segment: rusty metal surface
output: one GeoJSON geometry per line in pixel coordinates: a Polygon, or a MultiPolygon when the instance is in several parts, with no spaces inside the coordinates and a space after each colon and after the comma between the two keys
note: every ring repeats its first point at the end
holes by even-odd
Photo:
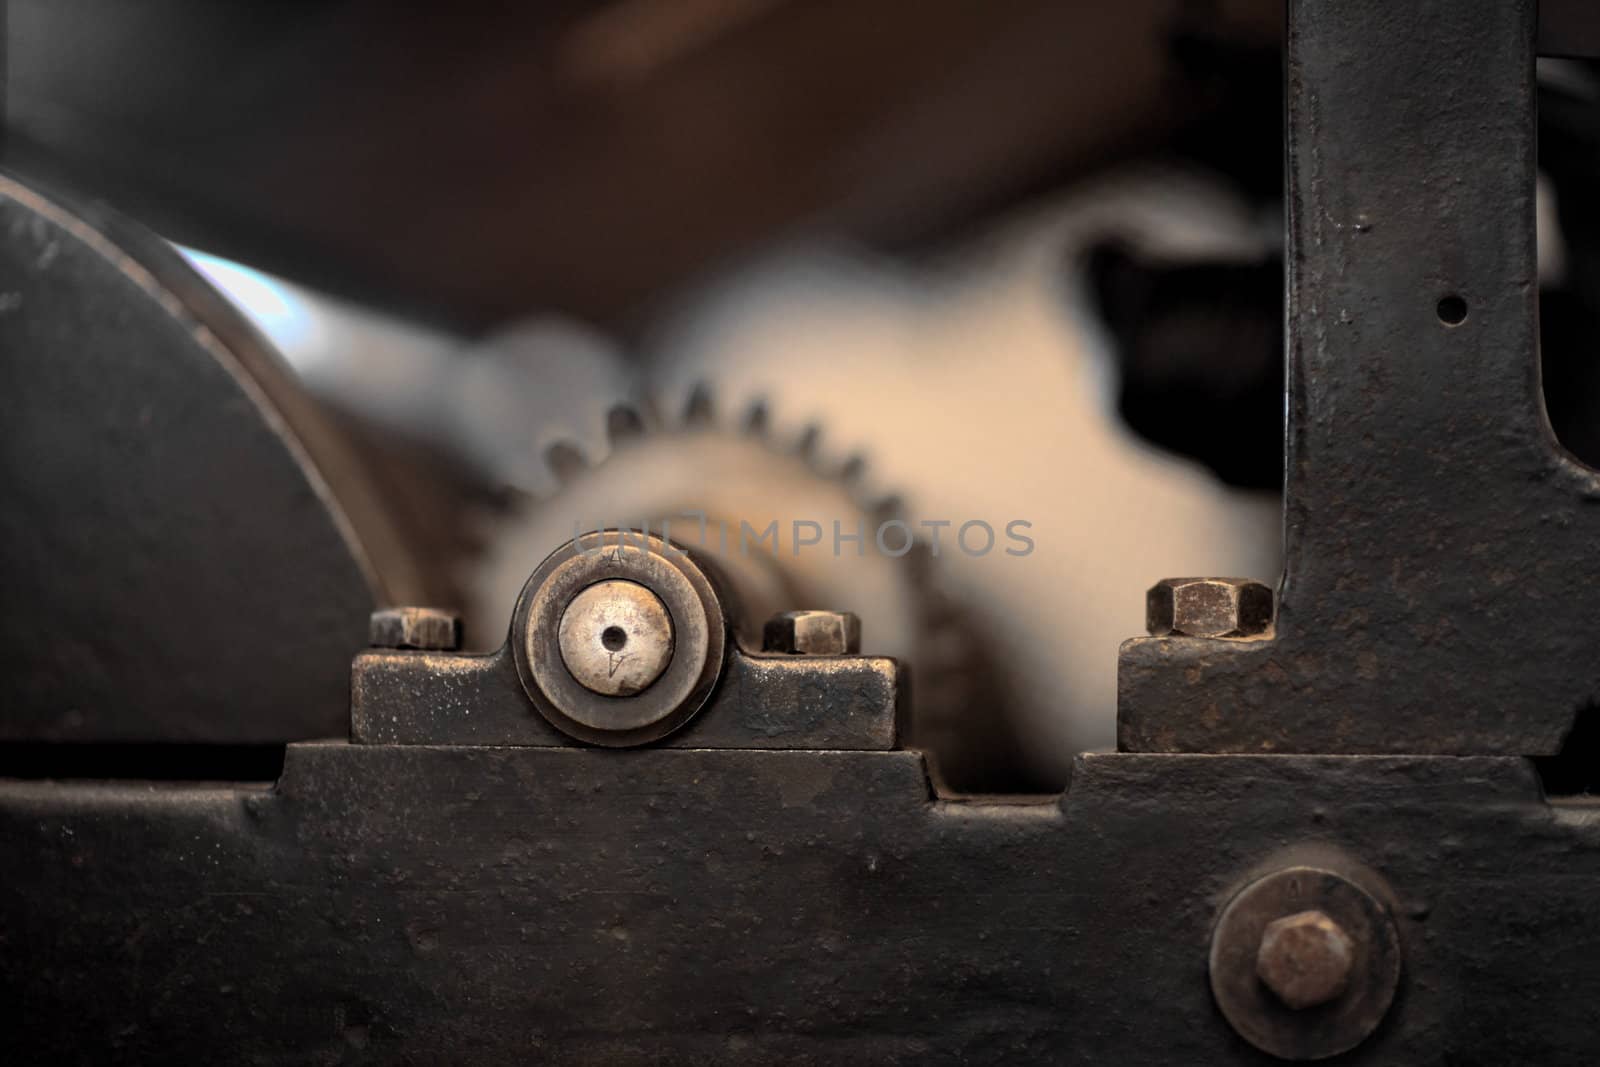
{"type": "Polygon", "coordinates": [[[1534,4],[1529,0],[1421,0],[1411,3],[1292,3],[1288,45],[1289,155],[1289,381],[1285,572],[1273,640],[1252,643],[1152,637],[1124,645],[1119,676],[1119,745],[1135,751],[1553,753],[1581,709],[1600,693],[1600,631],[1590,625],[1586,591],[1600,575],[1600,479],[1560,450],[1544,418],[1538,375],[1534,238],[1534,4]]]}
{"type": "Polygon", "coordinates": [[[1085,756],[1059,805],[950,804],[933,801],[916,754],[409,748],[328,744],[292,747],[275,791],[0,782],[1,993],[26,1022],[7,1035],[12,1062],[185,1059],[191,1062],[966,1062],[1265,1063],[1217,1012],[1206,977],[1207,948],[1220,910],[1293,840],[1320,840],[1378,868],[1396,893],[1404,988],[1378,1030],[1342,1063],[1593,1063],[1600,931],[1591,892],[1600,876],[1600,819],[1545,805],[1526,762],[1510,759],[1085,756]]]}
{"type": "Polygon", "coordinates": [[[0,175],[0,513],[0,675],[8,681],[0,740],[255,743],[343,735],[347,718],[346,680],[349,658],[363,646],[368,612],[388,595],[416,596],[420,582],[337,434],[320,420],[283,366],[243,320],[160,240],[101,209],[73,207],[0,175]]]}
{"type": "MultiPolygon", "coordinates": [[[[659,744],[691,748],[892,749],[907,688],[897,662],[883,657],[757,655],[735,648],[729,652],[718,687],[701,713],[659,744]]],[[[558,746],[573,743],[537,713],[520,682],[510,652],[504,649],[486,656],[371,651],[356,658],[351,681],[351,736],[365,744],[558,746]]]]}

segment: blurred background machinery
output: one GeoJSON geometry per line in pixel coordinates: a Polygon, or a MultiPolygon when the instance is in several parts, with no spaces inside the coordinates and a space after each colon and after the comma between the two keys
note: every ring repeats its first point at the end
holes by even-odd
{"type": "MultiPolygon", "coordinates": [[[[340,454],[332,489],[379,500],[407,577],[373,576],[375,604],[394,580],[464,610],[467,649],[495,648],[526,573],[579,528],[702,514],[714,529],[816,523],[825,536],[817,552],[765,551],[772,599],[861,615],[871,650],[904,659],[917,679],[909,737],[932,752],[942,787],[971,793],[1060,789],[1074,752],[1112,745],[1116,644],[1142,626],[1141,594],[1152,574],[1276,574],[1282,414],[1281,4],[1254,0],[1143,0],[1110,8],[1040,2],[806,5],[777,0],[624,1],[513,8],[471,21],[408,6],[142,3],[96,9],[14,0],[7,8],[4,165],[42,186],[108,202],[176,244],[286,359],[340,454]],[[953,538],[970,521],[1028,537],[1027,555],[969,554],[953,538]],[[905,554],[885,551],[871,534],[892,519],[917,535],[905,554]],[[834,524],[866,541],[830,552],[834,524]]],[[[1588,188],[1600,160],[1599,82],[1582,62],[1541,59],[1545,356],[1552,423],[1575,454],[1600,456],[1590,414],[1600,384],[1586,347],[1598,306],[1588,188]]],[[[239,734],[266,742],[338,731],[338,712],[239,734]]],[[[36,737],[116,740],[57,724],[36,737]]],[[[284,517],[263,497],[263,528],[284,517]]]]}

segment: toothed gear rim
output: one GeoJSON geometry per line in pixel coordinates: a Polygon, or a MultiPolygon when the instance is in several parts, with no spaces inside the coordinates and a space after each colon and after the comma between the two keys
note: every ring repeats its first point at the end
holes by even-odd
{"type": "MultiPolygon", "coordinates": [[[[651,417],[658,408],[614,406],[607,422],[615,429],[603,459],[569,474],[558,491],[525,499],[521,515],[497,542],[478,583],[481,617],[503,619],[510,604],[498,599],[525,577],[528,560],[575,536],[574,520],[588,528],[632,522],[695,504],[738,513],[740,503],[763,496],[803,510],[819,499],[868,529],[903,514],[899,494],[867,489],[867,462],[859,452],[840,452],[837,462],[820,458],[825,441],[817,423],[789,424],[795,432],[783,433],[771,405],[762,397],[740,406],[731,424],[719,421],[712,388],[701,383],[670,409],[683,413],[678,420],[651,417]]],[[[1005,691],[981,636],[939,587],[938,561],[920,537],[900,560],[876,554],[829,561],[830,566],[809,570],[787,552],[769,562],[787,571],[769,576],[771,587],[742,597],[746,610],[735,616],[754,627],[743,639],[757,642],[767,612],[805,606],[854,611],[862,617],[866,650],[895,657],[910,665],[915,683],[908,741],[930,750],[940,786],[952,790],[993,788],[983,773],[1019,765],[1015,739],[1001,713],[1005,691]]],[[[694,546],[693,523],[673,522],[672,536],[694,546]]],[[[764,580],[746,565],[742,578],[764,580]]],[[[751,593],[747,580],[739,592],[751,593]]]]}

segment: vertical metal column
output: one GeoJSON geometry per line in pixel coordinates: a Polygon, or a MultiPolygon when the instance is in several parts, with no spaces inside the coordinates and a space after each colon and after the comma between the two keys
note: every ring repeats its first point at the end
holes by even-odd
{"type": "Polygon", "coordinates": [[[1533,198],[1535,169],[1534,0],[1291,0],[1287,50],[1288,142],[1288,377],[1285,504],[1286,561],[1275,634],[1244,642],[1171,637],[1131,641],[1122,651],[1119,702],[1121,747],[1147,751],[1541,753],[1556,750],[1576,711],[1600,693],[1600,635],[1588,607],[1600,563],[1600,489],[1594,474],[1559,451],[1544,417],[1537,363],[1537,288],[1533,198]]]}

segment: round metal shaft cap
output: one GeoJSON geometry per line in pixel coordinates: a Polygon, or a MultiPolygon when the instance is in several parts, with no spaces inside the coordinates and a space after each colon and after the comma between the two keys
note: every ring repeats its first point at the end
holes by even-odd
{"type": "Polygon", "coordinates": [[[629,747],[657,741],[685,724],[705,706],[723,671],[728,633],[727,618],[710,579],[683,549],[653,535],[630,536],[622,530],[604,530],[569,541],[544,560],[525,583],[512,620],[512,649],[520,682],[538,714],[568,737],[605,747],[629,747]]]}
{"type": "Polygon", "coordinates": [[[671,616],[661,599],[643,585],[619,578],[589,585],[574,597],[563,612],[557,631],[561,657],[570,675],[589,691],[605,696],[627,697],[647,689],[666,671],[674,653],[674,634],[671,616]]]}

